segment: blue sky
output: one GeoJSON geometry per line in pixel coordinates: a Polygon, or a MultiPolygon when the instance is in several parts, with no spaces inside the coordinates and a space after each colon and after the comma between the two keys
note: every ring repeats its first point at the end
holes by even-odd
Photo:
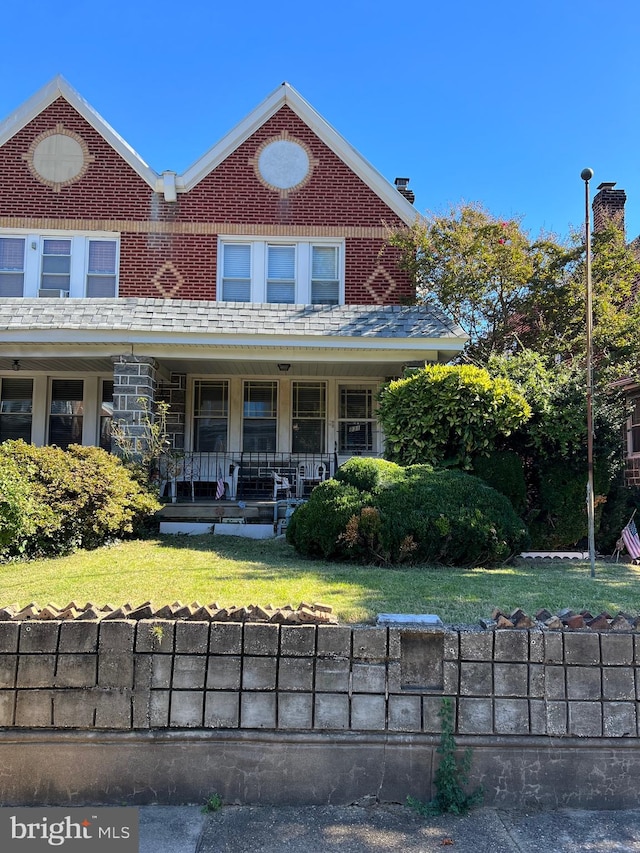
{"type": "Polygon", "coordinates": [[[0,56],[0,117],[4,117],[60,72],[154,169],[184,171],[285,79],[391,182],[397,176],[410,176],[418,210],[441,212],[459,201],[479,201],[499,218],[520,215],[533,236],[543,229],[565,237],[584,217],[584,187],[579,174],[586,165],[594,169],[593,192],[601,181],[614,181],[627,192],[627,233],[630,238],[640,234],[640,112],[637,101],[640,78],[640,4],[635,0],[485,0],[379,2],[375,0],[325,0],[321,4],[298,2],[252,2],[113,0],[108,4],[30,0],[3,8],[3,44],[0,56]]]}

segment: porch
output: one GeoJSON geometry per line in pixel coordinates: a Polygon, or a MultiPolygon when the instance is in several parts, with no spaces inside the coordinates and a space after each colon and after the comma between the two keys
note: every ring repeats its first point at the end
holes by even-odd
{"type": "Polygon", "coordinates": [[[332,476],[338,465],[337,454],[295,454],[268,452],[209,453],[187,452],[168,456],[162,461],[160,497],[167,502],[157,515],[162,533],[198,533],[213,532],[257,538],[268,538],[283,532],[295,507],[306,500],[315,486],[332,476]]]}
{"type": "Polygon", "coordinates": [[[195,502],[275,502],[279,500],[306,499],[316,485],[333,476],[338,464],[337,454],[315,453],[298,454],[271,452],[181,452],[168,454],[162,461],[160,472],[160,497],[173,503],[195,502]]]}

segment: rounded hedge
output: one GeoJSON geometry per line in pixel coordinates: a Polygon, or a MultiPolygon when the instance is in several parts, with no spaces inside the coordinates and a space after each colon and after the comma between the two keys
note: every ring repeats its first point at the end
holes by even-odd
{"type": "Polygon", "coordinates": [[[71,445],[66,451],[54,446],[38,447],[19,440],[0,443],[0,490],[4,498],[0,501],[0,558],[51,556],[69,552],[79,548],[92,548],[135,533],[146,519],[160,507],[157,500],[136,482],[118,459],[100,448],[71,445]]]}
{"type": "MultiPolygon", "coordinates": [[[[381,564],[414,563],[438,563],[448,565],[490,565],[503,562],[527,546],[528,532],[507,498],[476,477],[454,470],[434,470],[425,464],[396,469],[384,483],[383,476],[366,492],[349,483],[330,480],[314,489],[308,502],[297,509],[287,530],[287,540],[303,555],[381,564]]],[[[364,478],[362,482],[371,487],[372,480],[364,478]]],[[[360,459],[358,470],[367,468],[360,459]]],[[[368,460],[378,466],[383,460],[368,460]]],[[[379,471],[392,471],[380,466],[379,471]]]]}

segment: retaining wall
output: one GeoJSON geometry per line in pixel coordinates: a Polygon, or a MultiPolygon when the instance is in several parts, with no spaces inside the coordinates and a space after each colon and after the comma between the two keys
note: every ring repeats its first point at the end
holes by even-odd
{"type": "Polygon", "coordinates": [[[600,807],[637,806],[635,783],[639,771],[640,634],[527,630],[466,630],[150,620],[135,620],[0,622],[0,796],[3,803],[166,802],[202,801],[215,790],[229,803],[347,803],[369,798],[402,802],[408,794],[427,800],[433,795],[432,776],[437,762],[442,696],[454,701],[457,745],[473,747],[472,785],[483,784],[486,804],[600,807]]]}

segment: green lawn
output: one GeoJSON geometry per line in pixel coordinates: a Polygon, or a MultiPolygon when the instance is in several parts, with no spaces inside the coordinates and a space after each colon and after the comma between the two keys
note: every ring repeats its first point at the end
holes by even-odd
{"type": "Polygon", "coordinates": [[[602,610],[640,614],[640,568],[625,564],[597,564],[595,580],[590,578],[588,563],[566,561],[513,567],[461,569],[435,567],[381,568],[303,560],[282,539],[259,541],[223,536],[169,537],[129,542],[91,552],[79,552],[66,558],[0,565],[0,605],[37,603],[63,605],[72,600],[117,606],[127,601],[136,606],[150,599],[158,607],[175,601],[208,603],[217,602],[220,606],[258,604],[280,606],[319,602],[331,605],[340,622],[372,622],[378,612],[436,613],[447,623],[474,623],[498,607],[510,612],[517,607],[532,615],[543,606],[554,612],[566,607],[598,613],[602,610]]]}

